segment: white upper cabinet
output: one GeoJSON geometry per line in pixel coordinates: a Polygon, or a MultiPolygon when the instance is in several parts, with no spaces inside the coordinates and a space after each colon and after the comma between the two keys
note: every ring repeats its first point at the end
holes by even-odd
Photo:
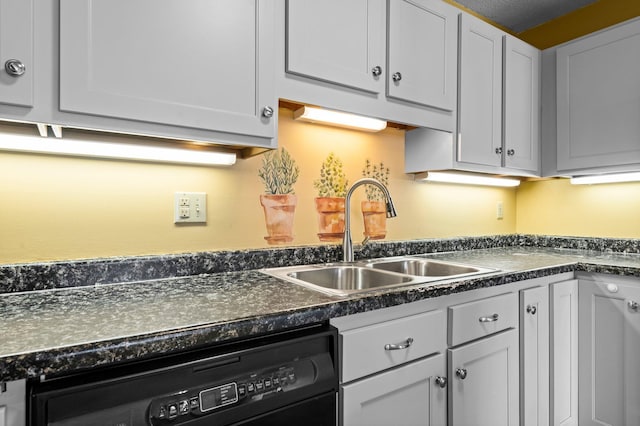
{"type": "Polygon", "coordinates": [[[389,21],[388,30],[388,63],[386,76],[388,97],[452,111],[455,107],[456,39],[456,27],[457,12],[441,1],[424,1],[390,0],[388,8],[389,21]]]}
{"type": "Polygon", "coordinates": [[[0,103],[26,107],[31,107],[33,103],[34,66],[33,59],[33,43],[34,39],[33,28],[33,0],[0,0],[0,103]]]}
{"type": "Polygon", "coordinates": [[[540,144],[540,96],[541,92],[540,81],[541,70],[540,51],[536,48],[511,36],[504,35],[504,68],[503,145],[502,149],[505,167],[516,169],[528,170],[537,173],[540,166],[539,158],[540,144]]]}
{"type": "Polygon", "coordinates": [[[60,2],[60,107],[62,111],[204,130],[270,138],[274,137],[277,108],[275,93],[273,50],[274,4],[270,1],[240,0],[186,0],[177,2],[168,0],[66,0],[60,2]]]}
{"type": "Polygon", "coordinates": [[[460,75],[458,117],[458,148],[457,157],[458,162],[489,166],[500,167],[502,159],[502,45],[503,32],[483,21],[468,14],[462,14],[460,21],[460,75]]]}
{"type": "Polygon", "coordinates": [[[454,135],[430,128],[421,128],[407,132],[405,139],[405,173],[412,173],[433,170],[457,170],[527,176],[537,176],[540,172],[540,125],[541,63],[539,50],[507,34],[488,23],[466,13],[461,13],[459,28],[459,47],[457,131],[454,135]]]}
{"type": "Polygon", "coordinates": [[[286,71],[304,76],[375,93],[383,92],[385,87],[383,74],[385,66],[384,48],[385,44],[385,13],[383,0],[353,0],[349,1],[337,0],[295,0],[287,2],[287,40],[286,71]]]}
{"type": "Polygon", "coordinates": [[[281,0],[283,4],[283,55],[284,71],[279,82],[279,95],[283,99],[377,117],[396,122],[453,131],[456,105],[457,32],[459,9],[438,0],[326,0],[281,0]]]}
{"type": "Polygon", "coordinates": [[[640,18],[561,46],[557,51],[557,171],[580,171],[587,172],[592,169],[621,166],[633,164],[640,165],[640,77],[640,18]]]}

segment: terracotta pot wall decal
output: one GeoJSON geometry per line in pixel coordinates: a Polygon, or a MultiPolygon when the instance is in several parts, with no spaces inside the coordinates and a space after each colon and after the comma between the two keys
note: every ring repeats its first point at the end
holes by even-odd
{"type": "Polygon", "coordinates": [[[299,174],[299,169],[294,160],[284,148],[265,153],[261,167],[257,172],[265,187],[265,194],[260,194],[260,202],[263,207],[267,232],[265,239],[269,244],[283,244],[293,241],[293,224],[294,214],[297,203],[297,198],[294,194],[293,186],[296,182],[299,174]]]}
{"type": "Polygon", "coordinates": [[[345,197],[318,197],[314,199],[318,216],[318,236],[320,241],[329,242],[334,242],[341,241],[344,233],[345,205],[345,197]]]}
{"type": "Polygon", "coordinates": [[[263,238],[270,244],[283,244],[293,241],[293,226],[294,214],[297,203],[297,199],[296,195],[290,194],[279,195],[263,194],[260,197],[260,202],[264,210],[265,221],[268,235],[263,238]]]}
{"type": "Polygon", "coordinates": [[[361,205],[364,221],[364,235],[373,240],[380,239],[384,239],[386,235],[386,204],[382,201],[362,201],[361,205]]]}
{"type": "MultiPolygon", "coordinates": [[[[373,240],[386,238],[386,204],[384,194],[376,187],[372,185],[365,185],[367,200],[361,202],[364,224],[364,235],[373,240]]],[[[367,158],[362,172],[362,176],[376,179],[386,186],[388,186],[390,171],[382,162],[374,165],[367,158]]]]}
{"type": "Polygon", "coordinates": [[[321,166],[319,179],[316,179],[313,183],[318,192],[318,197],[315,199],[316,209],[318,216],[319,240],[325,242],[336,242],[342,240],[344,233],[344,222],[345,200],[348,182],[343,169],[343,163],[334,153],[330,153],[324,161],[321,166]]]}

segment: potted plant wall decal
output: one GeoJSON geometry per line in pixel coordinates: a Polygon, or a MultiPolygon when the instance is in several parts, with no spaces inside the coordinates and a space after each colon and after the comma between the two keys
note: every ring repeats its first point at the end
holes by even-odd
{"type": "Polygon", "coordinates": [[[259,177],[265,185],[265,194],[260,194],[260,202],[263,207],[267,231],[268,235],[264,237],[268,244],[283,244],[293,241],[293,222],[297,199],[293,187],[297,180],[299,173],[299,169],[294,160],[283,147],[281,150],[272,151],[264,154],[262,165],[258,172],[259,177]]]}
{"type": "MultiPolygon", "coordinates": [[[[365,185],[365,191],[367,200],[361,202],[364,224],[364,236],[372,240],[383,239],[386,237],[386,207],[384,194],[376,187],[372,185],[365,185]]],[[[375,178],[386,186],[388,186],[390,172],[389,168],[384,166],[383,161],[376,165],[372,165],[371,161],[367,158],[362,174],[363,177],[375,178]]]]}
{"type": "Polygon", "coordinates": [[[344,172],[342,162],[334,153],[330,153],[322,164],[320,172],[320,178],[314,181],[314,186],[318,191],[318,197],[315,198],[316,210],[318,215],[319,239],[324,242],[334,242],[341,241],[344,233],[344,224],[345,198],[347,189],[348,181],[344,172]]]}

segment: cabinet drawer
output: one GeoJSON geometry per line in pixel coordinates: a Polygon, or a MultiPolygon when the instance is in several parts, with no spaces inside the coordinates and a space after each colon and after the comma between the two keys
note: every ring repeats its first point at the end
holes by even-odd
{"type": "Polygon", "coordinates": [[[443,351],[445,347],[445,332],[446,328],[444,311],[436,310],[343,332],[340,336],[342,351],[341,379],[343,383],[429,355],[443,351]],[[386,345],[407,346],[408,339],[413,339],[412,343],[405,348],[399,349],[391,349],[386,345]]]}
{"type": "Polygon", "coordinates": [[[516,292],[502,295],[467,303],[449,307],[448,311],[449,325],[449,333],[448,338],[449,346],[454,346],[488,335],[510,328],[515,328],[517,325],[517,318],[518,300],[516,292]]]}

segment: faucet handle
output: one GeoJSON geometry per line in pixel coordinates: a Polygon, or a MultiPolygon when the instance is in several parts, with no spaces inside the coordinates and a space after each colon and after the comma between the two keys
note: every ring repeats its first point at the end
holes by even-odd
{"type": "Polygon", "coordinates": [[[370,240],[370,237],[369,236],[365,236],[364,240],[361,243],[362,246],[366,245],[370,240]]]}

